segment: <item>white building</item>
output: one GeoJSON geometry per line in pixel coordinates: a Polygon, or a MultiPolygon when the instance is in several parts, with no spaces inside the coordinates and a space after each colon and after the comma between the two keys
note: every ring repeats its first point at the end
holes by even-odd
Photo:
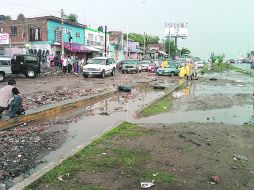
{"type": "MultiPolygon", "coordinates": [[[[105,55],[105,32],[101,31],[98,31],[100,30],[88,27],[86,28],[85,29],[85,46],[89,46],[99,51],[93,51],[95,52],[93,57],[96,56],[101,56],[105,55]]],[[[107,33],[106,38],[106,48],[107,56],[109,53],[109,33],[107,33]]]]}

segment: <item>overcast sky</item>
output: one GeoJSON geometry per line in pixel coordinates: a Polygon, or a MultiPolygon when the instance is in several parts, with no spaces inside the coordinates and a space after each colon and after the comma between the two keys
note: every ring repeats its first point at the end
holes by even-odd
{"type": "Polygon", "coordinates": [[[179,46],[189,48],[195,56],[200,56],[207,59],[211,52],[220,53],[225,53],[228,58],[236,58],[241,54],[245,54],[250,50],[254,50],[254,27],[253,16],[254,0],[60,0],[44,0],[40,1],[36,0],[1,0],[0,14],[9,15],[16,19],[18,14],[22,13],[27,17],[50,15],[60,16],[60,9],[63,8],[66,14],[73,13],[79,15],[79,22],[87,24],[96,27],[99,25],[107,25],[110,30],[121,30],[126,32],[128,27],[130,32],[143,33],[145,32],[152,35],[158,35],[163,39],[165,22],[188,22],[189,30],[189,37],[185,40],[179,40],[179,46]]]}

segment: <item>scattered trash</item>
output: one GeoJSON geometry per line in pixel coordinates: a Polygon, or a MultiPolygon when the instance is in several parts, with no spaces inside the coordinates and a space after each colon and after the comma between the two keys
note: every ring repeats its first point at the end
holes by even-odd
{"type": "Polygon", "coordinates": [[[245,156],[241,155],[234,155],[234,160],[241,160],[248,161],[248,160],[245,156]]]}
{"type": "Polygon", "coordinates": [[[217,184],[221,181],[220,180],[219,176],[213,176],[210,178],[211,182],[213,182],[217,184]]]}
{"type": "Polygon", "coordinates": [[[118,90],[122,92],[131,92],[131,87],[126,85],[120,85],[122,86],[118,86],[118,90]]]}
{"type": "Polygon", "coordinates": [[[168,109],[166,108],[168,107],[163,107],[164,110],[168,109]]]}
{"type": "Polygon", "coordinates": [[[167,88],[166,87],[162,85],[154,85],[154,89],[159,89],[163,90],[167,88]]]}
{"type": "Polygon", "coordinates": [[[102,155],[107,155],[107,153],[102,153],[102,155]]]}
{"type": "Polygon", "coordinates": [[[212,81],[217,81],[218,79],[213,77],[209,79],[212,81]]]}
{"type": "Polygon", "coordinates": [[[250,171],[251,174],[254,174],[254,172],[250,171]]]}
{"type": "Polygon", "coordinates": [[[58,180],[63,181],[65,180],[63,179],[69,178],[70,174],[68,173],[60,176],[58,176],[58,180]]]}
{"type": "Polygon", "coordinates": [[[147,189],[152,187],[153,185],[154,187],[154,183],[150,182],[141,182],[141,188],[143,189],[147,189]]]}
{"type": "Polygon", "coordinates": [[[156,173],[152,175],[155,177],[158,176],[158,173],[156,173]]]}

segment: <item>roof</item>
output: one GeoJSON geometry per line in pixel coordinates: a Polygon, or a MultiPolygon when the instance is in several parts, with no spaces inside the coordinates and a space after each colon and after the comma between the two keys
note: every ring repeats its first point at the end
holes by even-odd
{"type": "MultiPolygon", "coordinates": [[[[23,20],[14,20],[0,21],[1,24],[8,23],[14,23],[18,24],[21,23],[19,24],[23,23],[22,24],[27,21],[32,21],[32,23],[41,22],[43,20],[50,20],[58,22],[62,23],[61,22],[61,18],[53,16],[44,16],[42,17],[36,17],[26,18],[23,20]]],[[[86,28],[87,26],[82,24],[69,21],[65,20],[64,19],[64,23],[70,25],[82,28],[86,28]]]]}

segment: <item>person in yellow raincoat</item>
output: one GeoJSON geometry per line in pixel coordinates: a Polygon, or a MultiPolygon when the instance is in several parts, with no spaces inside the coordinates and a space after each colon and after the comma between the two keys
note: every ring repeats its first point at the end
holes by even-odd
{"type": "Polygon", "coordinates": [[[179,78],[184,78],[186,74],[186,70],[185,72],[186,68],[185,70],[185,65],[182,65],[179,69],[179,78]]]}
{"type": "Polygon", "coordinates": [[[165,60],[161,63],[161,68],[165,68],[168,67],[168,62],[169,61],[165,60]]]}
{"type": "Polygon", "coordinates": [[[186,62],[185,67],[185,71],[187,76],[187,80],[189,80],[189,78],[192,79],[191,74],[190,62],[188,62],[190,61],[186,62]]]}

